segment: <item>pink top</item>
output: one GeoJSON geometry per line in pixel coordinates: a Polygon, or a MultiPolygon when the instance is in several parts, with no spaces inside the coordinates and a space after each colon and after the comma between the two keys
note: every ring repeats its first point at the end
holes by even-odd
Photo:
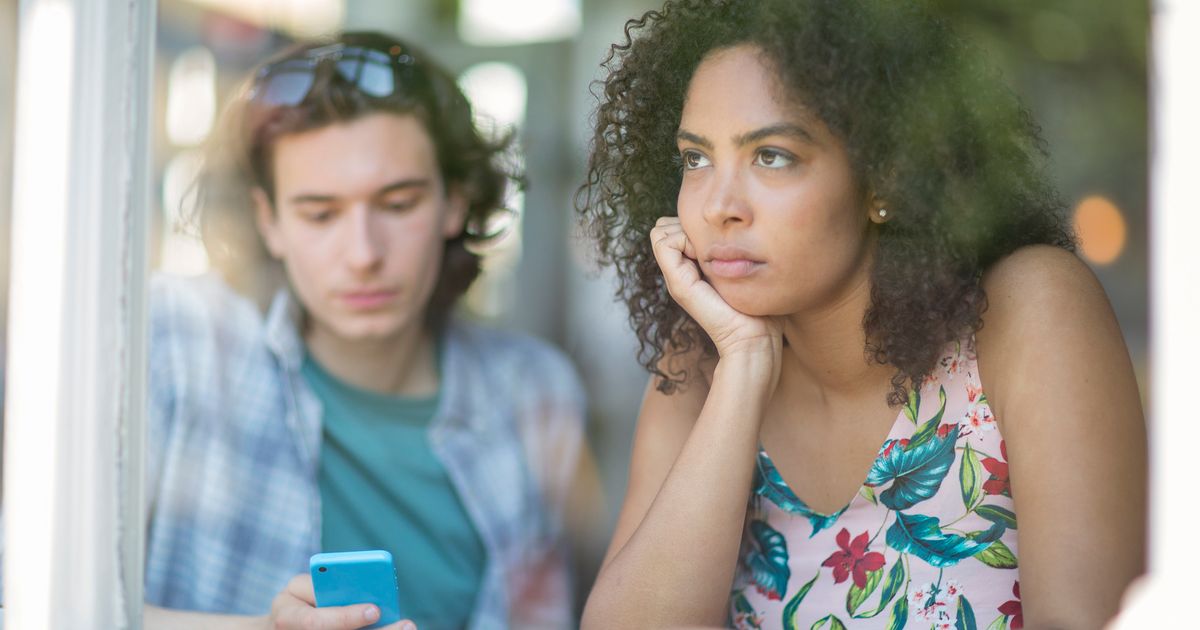
{"type": "Polygon", "coordinates": [[[980,383],[975,356],[964,344],[955,343],[948,349],[935,370],[900,413],[857,495],[838,513],[827,515],[812,511],[784,482],[765,451],[760,451],[738,568],[730,598],[730,620],[736,628],[873,628],[998,629],[1022,627],[1017,564],[1016,519],[1009,486],[1006,448],[980,383]]]}

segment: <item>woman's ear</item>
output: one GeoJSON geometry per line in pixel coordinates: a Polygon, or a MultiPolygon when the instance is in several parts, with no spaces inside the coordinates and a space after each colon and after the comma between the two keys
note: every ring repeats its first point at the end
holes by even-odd
{"type": "Polygon", "coordinates": [[[254,187],[251,192],[255,207],[255,216],[257,228],[267,248],[273,257],[277,259],[282,259],[286,251],[275,211],[272,203],[265,191],[260,187],[254,187]]]}
{"type": "Polygon", "coordinates": [[[868,196],[867,210],[869,220],[877,225],[886,223],[891,220],[893,214],[887,207],[886,203],[872,193],[868,196]]]}

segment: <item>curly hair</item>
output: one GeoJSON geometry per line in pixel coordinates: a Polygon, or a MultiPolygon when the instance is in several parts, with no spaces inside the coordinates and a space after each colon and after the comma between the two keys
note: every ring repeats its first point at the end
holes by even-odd
{"type": "Polygon", "coordinates": [[[426,308],[426,322],[436,328],[442,324],[455,303],[480,273],[480,257],[468,247],[493,236],[485,232],[491,218],[502,211],[503,195],[510,182],[523,186],[523,177],[504,161],[512,135],[492,140],[481,135],[474,124],[471,106],[452,76],[415,47],[390,36],[374,32],[346,32],[331,40],[304,42],[288,48],[262,64],[251,76],[255,77],[264,68],[334,44],[404,52],[409,62],[396,73],[397,87],[389,94],[379,97],[365,93],[327,65],[316,68],[313,85],[301,102],[294,105],[260,104],[252,94],[252,78],[224,112],[220,128],[207,147],[204,164],[194,186],[199,196],[190,223],[197,227],[216,266],[228,275],[261,265],[268,257],[253,222],[252,189],[260,188],[274,201],[272,152],[275,141],[282,136],[348,122],[379,112],[412,115],[421,121],[431,138],[445,186],[458,186],[467,199],[467,218],[463,232],[446,241],[437,285],[426,308]]]}
{"type": "Polygon", "coordinates": [[[891,219],[880,226],[870,276],[870,304],[863,319],[868,359],[896,368],[887,402],[897,406],[933,369],[940,349],[979,330],[987,303],[980,276],[992,263],[1025,245],[1048,244],[1074,251],[1075,242],[1061,199],[1044,172],[1047,155],[1038,124],[978,52],[955,35],[947,26],[909,0],[668,0],[661,9],[626,22],[624,41],[613,45],[605,61],[586,180],[575,195],[586,233],[596,241],[600,263],[614,265],[619,277],[617,296],[627,304],[639,344],[638,360],[659,379],[659,390],[669,393],[687,381],[693,366],[662,362],[698,349],[704,357],[716,356],[712,341],[691,317],[669,297],[648,236],[659,216],[675,216],[681,177],[675,139],[690,78],[705,56],[717,49],[748,43],[764,52],[787,97],[805,105],[844,143],[857,184],[885,202],[891,219]]]}

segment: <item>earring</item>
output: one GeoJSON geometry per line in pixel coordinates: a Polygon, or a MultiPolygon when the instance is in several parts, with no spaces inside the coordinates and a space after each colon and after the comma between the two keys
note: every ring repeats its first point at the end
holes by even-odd
{"type": "Polygon", "coordinates": [[[880,208],[877,213],[880,219],[886,219],[888,214],[888,211],[884,208],[880,208]]]}

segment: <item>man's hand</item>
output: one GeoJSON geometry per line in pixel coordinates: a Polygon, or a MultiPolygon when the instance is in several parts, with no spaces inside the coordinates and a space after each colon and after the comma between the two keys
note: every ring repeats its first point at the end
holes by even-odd
{"type": "MultiPolygon", "coordinates": [[[[301,574],[294,577],[283,591],[273,600],[271,613],[268,618],[268,627],[273,630],[352,630],[369,626],[379,619],[380,611],[375,605],[365,604],[337,607],[316,607],[314,591],[310,574],[301,574]]],[[[386,626],[385,630],[416,630],[415,624],[407,619],[386,626]]]]}

